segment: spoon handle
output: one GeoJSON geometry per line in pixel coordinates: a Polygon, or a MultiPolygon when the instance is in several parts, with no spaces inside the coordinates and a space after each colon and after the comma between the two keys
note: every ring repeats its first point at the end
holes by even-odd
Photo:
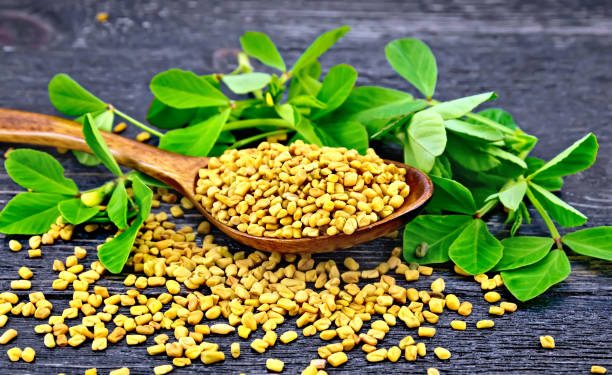
{"type": "MultiPolygon", "coordinates": [[[[206,164],[206,158],[200,158],[185,156],[165,151],[149,145],[107,132],[102,132],[103,137],[117,162],[127,167],[138,170],[148,175],[164,182],[182,191],[192,188],[198,168],[206,164]]],[[[0,108],[0,142],[15,143],[23,143],[82,151],[92,153],[84,139],[81,125],[72,121],[53,116],[9,109],[0,108]]]]}

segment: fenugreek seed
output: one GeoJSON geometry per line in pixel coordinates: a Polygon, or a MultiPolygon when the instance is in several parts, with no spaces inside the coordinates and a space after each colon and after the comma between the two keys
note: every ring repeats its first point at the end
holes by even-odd
{"type": "Polygon", "coordinates": [[[164,375],[169,373],[173,371],[174,367],[172,365],[168,364],[164,365],[161,365],[154,367],[154,374],[157,375],[164,375]]]}
{"type": "Polygon", "coordinates": [[[22,352],[21,355],[21,359],[26,362],[29,363],[33,362],[36,354],[34,349],[30,347],[25,347],[22,352]]]}
{"type": "Polygon", "coordinates": [[[458,313],[459,314],[463,316],[469,316],[472,312],[472,305],[470,302],[464,301],[463,303],[462,301],[457,311],[458,313]]]}
{"type": "Polygon", "coordinates": [[[10,361],[13,362],[19,361],[21,358],[22,351],[21,349],[17,347],[14,347],[7,350],[7,354],[10,361]]]}
{"type": "Polygon", "coordinates": [[[443,279],[442,278],[438,278],[432,282],[431,286],[431,290],[435,293],[443,293],[445,289],[445,283],[443,279]]]}
{"type": "Polygon", "coordinates": [[[28,250],[28,257],[31,258],[40,258],[42,255],[42,253],[40,249],[32,249],[28,250]]]}
{"type": "Polygon", "coordinates": [[[371,352],[366,355],[366,359],[370,362],[379,362],[384,361],[387,357],[387,350],[383,348],[382,348],[371,352]]]}
{"type": "Polygon", "coordinates": [[[494,323],[493,320],[479,320],[478,322],[477,320],[476,327],[479,329],[485,329],[492,328],[494,327],[494,323]]]}
{"type": "Polygon", "coordinates": [[[31,287],[31,282],[28,280],[13,280],[10,285],[11,289],[16,290],[29,290],[31,287]]]}
{"type": "Polygon", "coordinates": [[[497,292],[487,292],[486,294],[485,292],[484,298],[487,302],[491,303],[495,303],[499,301],[501,299],[501,295],[497,292]]]}
{"type": "Polygon", "coordinates": [[[201,361],[205,364],[211,364],[223,361],[225,360],[225,355],[223,352],[212,350],[207,350],[209,351],[204,351],[201,355],[201,361]]]}
{"type": "Polygon", "coordinates": [[[33,236],[29,238],[28,243],[29,247],[32,249],[37,249],[40,247],[41,243],[41,236],[33,236]]]}
{"type": "Polygon", "coordinates": [[[109,374],[110,375],[129,375],[130,373],[130,372],[129,368],[125,367],[123,367],[118,369],[110,371],[109,374]]]}
{"type": "Polygon", "coordinates": [[[54,348],[56,345],[55,338],[53,334],[51,333],[46,333],[43,340],[44,345],[48,348],[54,348]]]}
{"type": "Polygon", "coordinates": [[[251,342],[250,347],[254,350],[259,353],[264,353],[269,346],[267,342],[262,339],[256,339],[251,342]]]}
{"type": "Polygon", "coordinates": [[[348,360],[348,356],[343,352],[336,352],[327,357],[327,359],[328,363],[334,367],[337,367],[347,362],[348,360]]]}
{"type": "Polygon", "coordinates": [[[238,342],[233,342],[230,347],[230,351],[233,358],[237,358],[240,356],[241,352],[240,343],[238,342]]]}
{"type": "Polygon", "coordinates": [[[14,339],[18,335],[18,331],[12,328],[7,330],[1,335],[0,336],[0,344],[4,345],[8,343],[14,339]]]}
{"type": "Polygon", "coordinates": [[[500,307],[504,309],[507,312],[514,312],[516,311],[518,307],[516,303],[508,302],[501,302],[500,305],[500,307]]]}
{"type": "Polygon", "coordinates": [[[436,368],[428,368],[427,371],[427,375],[440,375],[439,369],[438,371],[436,368]]]}
{"type": "Polygon", "coordinates": [[[276,372],[282,372],[284,368],[284,362],[278,359],[277,359],[270,358],[266,360],[266,367],[269,371],[276,372]]]}
{"type": "Polygon", "coordinates": [[[433,337],[436,333],[436,329],[433,327],[419,327],[418,330],[418,335],[421,337],[433,337]]]}
{"type": "Polygon", "coordinates": [[[9,249],[12,251],[17,252],[22,250],[22,246],[20,242],[15,240],[10,240],[9,243],[9,249]]]}
{"type": "Polygon", "coordinates": [[[401,356],[402,352],[400,348],[397,346],[393,346],[389,348],[387,352],[387,358],[392,362],[397,362],[401,356]]]}
{"type": "Polygon", "coordinates": [[[349,257],[346,257],[344,261],[344,265],[348,270],[353,271],[358,271],[360,266],[359,265],[353,258],[349,257]]]}
{"type": "Polygon", "coordinates": [[[466,321],[454,320],[450,322],[451,327],[456,330],[466,330],[466,321]]]}
{"type": "Polygon", "coordinates": [[[297,339],[298,335],[297,332],[293,331],[287,331],[282,334],[281,333],[280,339],[282,343],[287,344],[297,339]]]}
{"type": "Polygon", "coordinates": [[[504,314],[506,310],[499,306],[490,306],[489,309],[489,314],[493,315],[497,315],[500,316],[504,314]]]}
{"type": "Polygon", "coordinates": [[[216,334],[225,335],[235,331],[235,327],[232,326],[228,324],[219,323],[221,324],[215,324],[210,326],[210,332],[216,334]]]}
{"type": "Polygon", "coordinates": [[[417,347],[414,345],[408,345],[404,350],[404,356],[407,361],[416,361],[417,357],[417,347]]]}
{"type": "Polygon", "coordinates": [[[426,345],[422,342],[416,344],[417,354],[421,357],[425,357],[426,353],[426,345]]]}
{"type": "Polygon", "coordinates": [[[90,368],[85,370],[84,375],[98,375],[97,368],[90,368]]]}
{"type": "Polygon", "coordinates": [[[137,134],[135,139],[139,142],[144,142],[148,141],[151,137],[151,134],[147,132],[141,132],[137,134]]]}
{"type": "Polygon", "coordinates": [[[406,281],[415,281],[419,279],[420,274],[418,270],[406,270],[404,274],[405,276],[406,281]]]}
{"type": "Polygon", "coordinates": [[[441,360],[447,360],[451,358],[451,354],[450,351],[442,347],[436,347],[434,350],[435,355],[441,360]]]}
{"type": "Polygon", "coordinates": [[[540,336],[540,343],[542,347],[543,348],[550,349],[554,349],[555,347],[555,341],[553,337],[549,335],[544,335],[546,336],[540,336]]]}
{"type": "Polygon", "coordinates": [[[121,133],[127,129],[127,124],[124,122],[120,122],[113,128],[113,132],[118,134],[121,133]]]}
{"type": "Polygon", "coordinates": [[[605,367],[597,365],[593,365],[590,370],[592,374],[605,374],[607,373],[607,369],[605,367]]]}

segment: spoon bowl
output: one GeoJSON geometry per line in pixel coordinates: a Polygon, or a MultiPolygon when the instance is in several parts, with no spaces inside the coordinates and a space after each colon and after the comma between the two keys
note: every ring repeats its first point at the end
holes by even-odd
{"type": "MultiPolygon", "coordinates": [[[[370,225],[360,228],[350,235],[343,233],[296,239],[269,238],[249,235],[216,220],[195,198],[195,188],[199,169],[206,167],[208,163],[208,158],[186,156],[166,151],[110,133],[102,132],[104,138],[117,162],[125,166],[142,172],[167,184],[194,203],[195,207],[205,216],[208,221],[224,233],[238,242],[255,249],[285,253],[323,252],[346,248],[375,239],[396,230],[403,224],[417,215],[433,193],[433,184],[425,174],[417,169],[395,161],[384,160],[406,169],[406,181],[410,187],[410,193],[401,207],[397,209],[390,215],[370,225]]],[[[23,143],[91,152],[82,135],[81,125],[76,122],[53,116],[0,108],[0,142],[15,143],[23,143]]]]}

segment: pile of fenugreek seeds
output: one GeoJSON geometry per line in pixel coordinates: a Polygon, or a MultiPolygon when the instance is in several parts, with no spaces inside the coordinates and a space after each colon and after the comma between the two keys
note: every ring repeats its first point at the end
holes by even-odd
{"type": "Polygon", "coordinates": [[[343,148],[320,147],[297,141],[288,146],[276,143],[263,142],[256,149],[228,150],[219,158],[211,158],[207,167],[200,170],[196,190],[197,198],[207,210],[219,221],[251,235],[290,239],[342,233],[350,235],[357,230],[388,216],[402,206],[411,189],[405,182],[406,169],[385,162],[370,148],[364,157],[356,151],[343,148]]]}

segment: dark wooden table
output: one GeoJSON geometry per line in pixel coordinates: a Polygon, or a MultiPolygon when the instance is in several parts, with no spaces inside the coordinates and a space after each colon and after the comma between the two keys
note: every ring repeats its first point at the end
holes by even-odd
{"type": "MultiPolygon", "coordinates": [[[[431,1],[409,2],[383,0],[362,2],[352,1],[133,1],[1,0],[0,11],[0,106],[54,114],[46,93],[47,81],[57,72],[67,72],[104,99],[143,119],[150,96],[147,81],[157,72],[175,66],[204,73],[224,70],[241,33],[249,29],[269,32],[289,62],[320,32],[345,23],[354,30],[322,60],[324,66],[347,61],[360,71],[359,83],[408,88],[384,61],[383,46],[393,38],[415,35],[429,42],[439,62],[439,92],[444,99],[490,90],[499,92],[498,104],[511,112],[524,129],[542,138],[535,154],[549,158],[586,133],[594,130],[601,145],[597,164],[590,170],[567,179],[562,197],[590,217],[589,226],[609,224],[612,211],[611,171],[612,71],[612,5],[606,1],[431,1]],[[108,10],[110,17],[106,24],[96,23],[95,14],[108,10]]],[[[442,345],[452,350],[453,360],[442,364],[431,355],[414,363],[367,363],[359,350],[350,353],[350,363],[329,373],[368,373],[381,372],[424,373],[426,368],[434,365],[444,373],[569,373],[587,373],[592,363],[612,367],[612,268],[605,262],[572,256],[573,271],[570,279],[529,303],[521,304],[518,312],[497,319],[494,331],[451,332],[448,326],[451,314],[442,317],[438,334],[427,346],[442,345]],[[556,350],[540,349],[538,335],[551,333],[556,339],[556,350]]],[[[144,347],[110,346],[105,352],[93,353],[88,347],[47,350],[32,331],[33,319],[11,318],[8,327],[18,328],[20,335],[11,345],[35,347],[38,355],[35,364],[10,363],[0,347],[0,373],[81,374],[88,367],[98,367],[101,374],[122,366],[129,366],[133,373],[152,373],[151,367],[168,362],[165,358],[148,356],[144,347]]],[[[28,260],[26,254],[9,252],[6,238],[0,239],[1,266],[0,290],[7,290],[20,265],[26,264],[34,270],[33,289],[45,291],[58,310],[66,306],[69,294],[50,291],[52,259],[65,258],[76,244],[90,249],[89,261],[95,260],[95,246],[102,240],[79,232],[74,241],[44,248],[42,259],[28,260]]],[[[299,373],[316,354],[319,339],[301,339],[289,346],[281,345],[260,356],[243,344],[242,357],[209,368],[199,364],[174,372],[265,373],[265,358],[274,357],[286,360],[286,373],[299,373]]],[[[447,289],[476,304],[469,323],[485,317],[487,306],[478,285],[443,268],[435,272],[447,278],[447,289]]],[[[364,265],[374,265],[386,257],[399,240],[381,239],[345,252],[317,257],[340,260],[349,253],[364,265]]],[[[100,168],[83,168],[70,155],[60,155],[68,175],[86,187],[96,186],[110,176],[100,168]]],[[[19,190],[2,170],[0,174],[0,207],[19,190]]],[[[390,345],[407,333],[397,326],[383,343],[390,345]]],[[[537,221],[522,232],[545,235],[545,227],[537,221]]],[[[120,291],[121,276],[105,279],[104,284],[120,291]]],[[[217,239],[238,250],[241,246],[219,235],[217,239]]],[[[185,222],[198,223],[198,214],[188,214],[185,222]]],[[[492,227],[501,228],[499,216],[491,218],[492,227]]],[[[230,339],[218,340],[227,351],[230,339]]],[[[423,288],[431,281],[424,279],[416,285],[423,288]]]]}

